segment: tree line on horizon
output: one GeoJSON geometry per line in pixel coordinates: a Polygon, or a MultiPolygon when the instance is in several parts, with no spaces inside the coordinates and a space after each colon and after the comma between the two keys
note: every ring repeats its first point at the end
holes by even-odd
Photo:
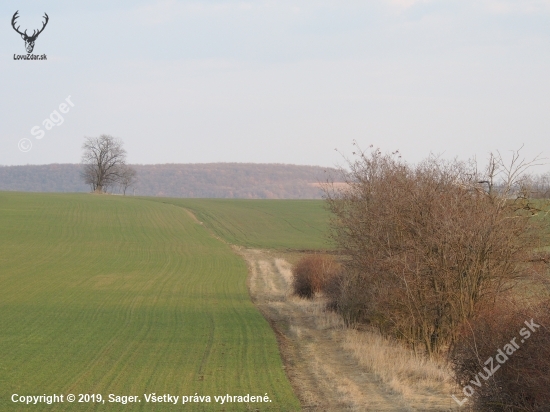
{"type": "MultiPolygon", "coordinates": [[[[136,172],[135,194],[142,196],[156,196],[202,198],[290,199],[320,199],[323,193],[318,184],[325,181],[330,176],[336,173],[336,169],[317,166],[279,164],[229,163],[206,163],[202,164],[166,164],[146,165],[134,164],[130,165],[136,172]]],[[[90,186],[84,183],[80,176],[82,168],[81,164],[51,164],[45,165],[0,166],[0,191],[61,192],[90,192],[90,186]]],[[[113,193],[119,193],[118,187],[113,193]]],[[[133,187],[128,193],[133,194],[133,187]]]]}

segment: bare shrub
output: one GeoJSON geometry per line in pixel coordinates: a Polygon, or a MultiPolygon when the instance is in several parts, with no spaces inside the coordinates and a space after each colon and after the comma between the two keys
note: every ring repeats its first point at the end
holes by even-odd
{"type": "Polygon", "coordinates": [[[345,275],[338,283],[336,305],[348,323],[365,322],[377,327],[383,334],[404,340],[416,350],[422,348],[429,356],[445,349],[456,339],[458,327],[502,293],[530,274],[529,255],[537,241],[538,233],[531,218],[537,210],[527,198],[521,196],[511,197],[518,175],[530,165],[515,154],[511,164],[506,165],[501,158],[492,156],[485,174],[478,173],[476,163],[448,162],[432,157],[417,165],[409,165],[394,155],[384,155],[376,149],[369,154],[359,151],[356,160],[349,163],[350,172],[344,172],[345,190],[326,185],[325,190],[328,207],[333,214],[331,225],[333,240],[348,258],[345,262],[345,275]]]}
{"type": "MultiPolygon", "coordinates": [[[[461,387],[469,385],[473,392],[471,398],[480,411],[523,411],[540,412],[549,410],[550,397],[550,306],[547,302],[533,307],[518,307],[514,304],[501,303],[480,313],[477,318],[462,326],[459,338],[450,350],[450,357],[457,380],[461,387]]],[[[464,391],[471,394],[470,388],[464,391]]]]}
{"type": "Polygon", "coordinates": [[[336,276],[341,267],[332,256],[328,255],[315,254],[306,256],[300,259],[293,269],[293,292],[298,296],[310,299],[314,297],[315,293],[321,292],[330,279],[336,276]]]}
{"type": "Polygon", "coordinates": [[[332,277],[324,286],[323,291],[328,300],[326,307],[329,310],[339,313],[347,326],[354,327],[360,324],[364,324],[369,323],[373,312],[368,306],[372,299],[370,298],[371,292],[367,284],[359,273],[354,273],[348,268],[346,272],[340,271],[337,275],[332,277]]]}

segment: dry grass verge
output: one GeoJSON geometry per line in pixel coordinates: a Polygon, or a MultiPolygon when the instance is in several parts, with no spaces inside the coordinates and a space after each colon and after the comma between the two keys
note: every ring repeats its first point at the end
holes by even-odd
{"type": "Polygon", "coordinates": [[[418,394],[443,393],[451,393],[456,389],[450,368],[444,362],[419,356],[399,343],[388,339],[373,331],[359,331],[347,328],[344,332],[344,340],[343,347],[354,355],[360,364],[375,373],[396,392],[401,394],[405,398],[416,398],[418,394]]]}

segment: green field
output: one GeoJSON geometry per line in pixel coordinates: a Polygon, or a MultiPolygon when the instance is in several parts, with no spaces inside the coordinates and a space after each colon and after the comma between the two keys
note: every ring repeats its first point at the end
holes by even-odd
{"type": "Polygon", "coordinates": [[[217,235],[228,243],[251,247],[281,249],[330,249],[330,244],[326,236],[328,229],[329,212],[324,208],[324,200],[255,200],[233,199],[187,199],[165,198],[147,198],[151,200],[176,205],[192,211],[198,219],[217,235]]]}
{"type": "Polygon", "coordinates": [[[319,204],[305,202],[291,205],[258,204],[257,208],[221,202],[170,200],[173,204],[128,197],[112,196],[4,193],[0,194],[0,410],[62,411],[67,410],[121,410],[291,411],[301,409],[286,377],[272,330],[250,301],[246,286],[247,267],[244,261],[232,252],[230,246],[211,236],[208,226],[225,239],[257,246],[302,247],[320,247],[322,241],[315,223],[324,212],[319,204]],[[10,399],[13,394],[26,395],[70,394],[139,395],[142,402],[127,405],[117,404],[69,403],[29,405],[15,404],[10,399]],[[184,396],[199,395],[212,397],[212,403],[177,405],[146,403],[143,394],[184,396]],[[214,395],[263,395],[267,393],[272,403],[215,404],[214,395]],[[270,222],[260,217],[272,213],[285,215],[285,225],[270,222]],[[181,205],[194,211],[206,224],[197,223],[181,205]],[[253,216],[256,221],[248,234],[245,227],[253,216]]]}

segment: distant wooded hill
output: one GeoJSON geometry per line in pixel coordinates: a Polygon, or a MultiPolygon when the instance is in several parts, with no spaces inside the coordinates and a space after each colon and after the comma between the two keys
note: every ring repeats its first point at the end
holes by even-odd
{"type": "MultiPolygon", "coordinates": [[[[313,166],[306,166],[279,164],[210,163],[212,164],[171,164],[149,165],[132,165],[137,171],[138,182],[134,194],[144,196],[186,197],[197,198],[249,198],[290,199],[313,199],[322,197],[322,192],[316,183],[326,181],[327,177],[337,175],[336,169],[313,166]]],[[[48,165],[0,166],[0,190],[44,192],[87,192],[91,189],[81,182],[80,175],[80,164],[51,164],[48,165]]],[[[128,193],[133,194],[133,189],[129,189],[128,193]]]]}

